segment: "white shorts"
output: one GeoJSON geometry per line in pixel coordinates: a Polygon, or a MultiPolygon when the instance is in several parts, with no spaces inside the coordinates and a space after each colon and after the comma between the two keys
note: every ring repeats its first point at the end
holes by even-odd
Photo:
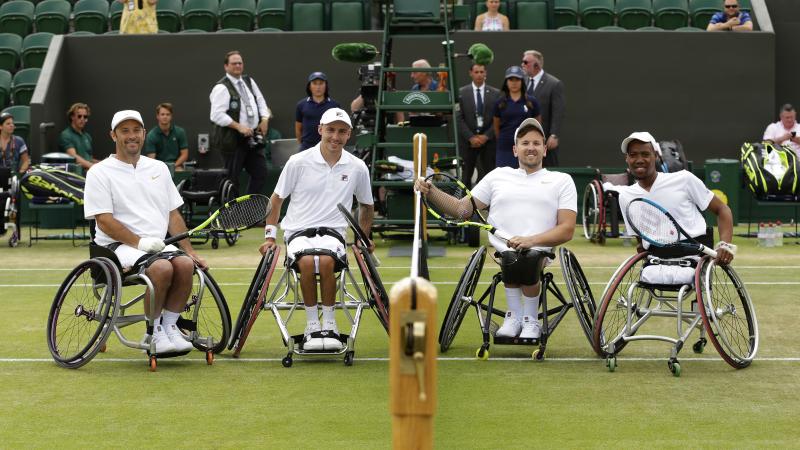
{"type": "Polygon", "coordinates": [[[295,255],[299,252],[310,249],[322,249],[331,251],[344,261],[346,253],[345,247],[339,240],[332,236],[326,235],[322,236],[318,235],[313,237],[299,236],[293,239],[287,246],[287,255],[290,261],[294,263],[295,255]]]}
{"type": "Polygon", "coordinates": [[[689,284],[694,285],[695,268],[691,267],[685,267],[670,265],[650,265],[643,268],[641,274],[640,278],[642,282],[653,284],[682,285],[689,284]]]}
{"type": "MultiPolygon", "coordinates": [[[[114,251],[122,267],[125,269],[132,267],[140,258],[147,253],[138,249],[122,244],[116,249],[114,251]]],[[[162,252],[178,251],[179,249],[173,245],[167,245],[162,252]]]]}

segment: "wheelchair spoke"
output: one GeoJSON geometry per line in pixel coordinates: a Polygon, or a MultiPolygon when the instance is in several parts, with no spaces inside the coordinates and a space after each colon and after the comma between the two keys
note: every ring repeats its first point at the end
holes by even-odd
{"type": "Polygon", "coordinates": [[[597,314],[597,318],[593,331],[594,335],[593,344],[596,352],[601,356],[616,355],[628,343],[620,338],[626,332],[629,307],[632,314],[638,315],[638,294],[639,288],[635,287],[639,280],[644,261],[644,254],[639,254],[630,258],[619,267],[612,278],[603,295],[597,314]]]}

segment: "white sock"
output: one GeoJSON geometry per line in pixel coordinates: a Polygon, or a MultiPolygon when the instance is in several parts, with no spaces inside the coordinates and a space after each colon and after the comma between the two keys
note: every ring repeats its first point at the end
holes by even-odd
{"type": "Polygon", "coordinates": [[[322,305],[322,315],[323,321],[334,321],[335,323],[335,307],[333,306],[328,306],[322,305]]]}
{"type": "Polygon", "coordinates": [[[508,307],[508,311],[511,311],[517,318],[521,318],[522,314],[522,308],[520,300],[522,294],[520,288],[509,288],[505,288],[506,299],[508,307]]]}
{"type": "Polygon", "coordinates": [[[523,303],[523,316],[531,316],[534,320],[538,320],[539,296],[531,297],[526,296],[522,295],[523,303]]]}
{"type": "Polygon", "coordinates": [[[305,309],[307,317],[307,323],[316,322],[320,321],[319,320],[318,306],[316,305],[312,305],[314,306],[305,306],[305,309]]]}
{"type": "Polygon", "coordinates": [[[158,316],[153,319],[153,333],[155,333],[157,329],[158,326],[161,325],[161,315],[158,316]]]}
{"type": "Polygon", "coordinates": [[[179,317],[180,317],[180,313],[173,312],[168,310],[164,309],[161,315],[161,323],[163,328],[167,329],[171,324],[176,324],[179,317]]]}

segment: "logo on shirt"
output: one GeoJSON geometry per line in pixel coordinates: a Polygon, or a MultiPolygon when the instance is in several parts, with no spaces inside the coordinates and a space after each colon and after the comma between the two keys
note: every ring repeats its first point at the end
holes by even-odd
{"type": "Polygon", "coordinates": [[[155,180],[160,177],[160,174],[158,175],[151,176],[151,181],[155,180]]]}
{"type": "Polygon", "coordinates": [[[427,104],[431,102],[430,98],[425,94],[421,92],[411,92],[403,98],[402,102],[406,104],[410,104],[416,102],[422,103],[423,104],[427,104]]]}
{"type": "Polygon", "coordinates": [[[349,177],[348,174],[342,174],[341,177],[341,181],[348,181],[349,177]]]}

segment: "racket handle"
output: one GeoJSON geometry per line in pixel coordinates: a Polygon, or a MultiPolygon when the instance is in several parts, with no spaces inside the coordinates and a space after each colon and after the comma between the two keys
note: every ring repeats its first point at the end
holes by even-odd
{"type": "Polygon", "coordinates": [[[512,236],[502,231],[495,228],[491,231],[493,235],[507,242],[512,236]]]}
{"type": "Polygon", "coordinates": [[[381,266],[381,262],[378,258],[374,253],[368,253],[370,258],[371,258],[375,267],[379,267],[381,266]]]}
{"type": "Polygon", "coordinates": [[[699,250],[703,253],[712,257],[712,258],[716,258],[718,253],[714,250],[701,244],[697,244],[699,245],[699,250]]]}
{"type": "Polygon", "coordinates": [[[169,245],[182,240],[188,237],[189,236],[189,232],[183,232],[183,233],[173,236],[169,237],[169,238],[164,240],[164,245],[169,245]]]}

